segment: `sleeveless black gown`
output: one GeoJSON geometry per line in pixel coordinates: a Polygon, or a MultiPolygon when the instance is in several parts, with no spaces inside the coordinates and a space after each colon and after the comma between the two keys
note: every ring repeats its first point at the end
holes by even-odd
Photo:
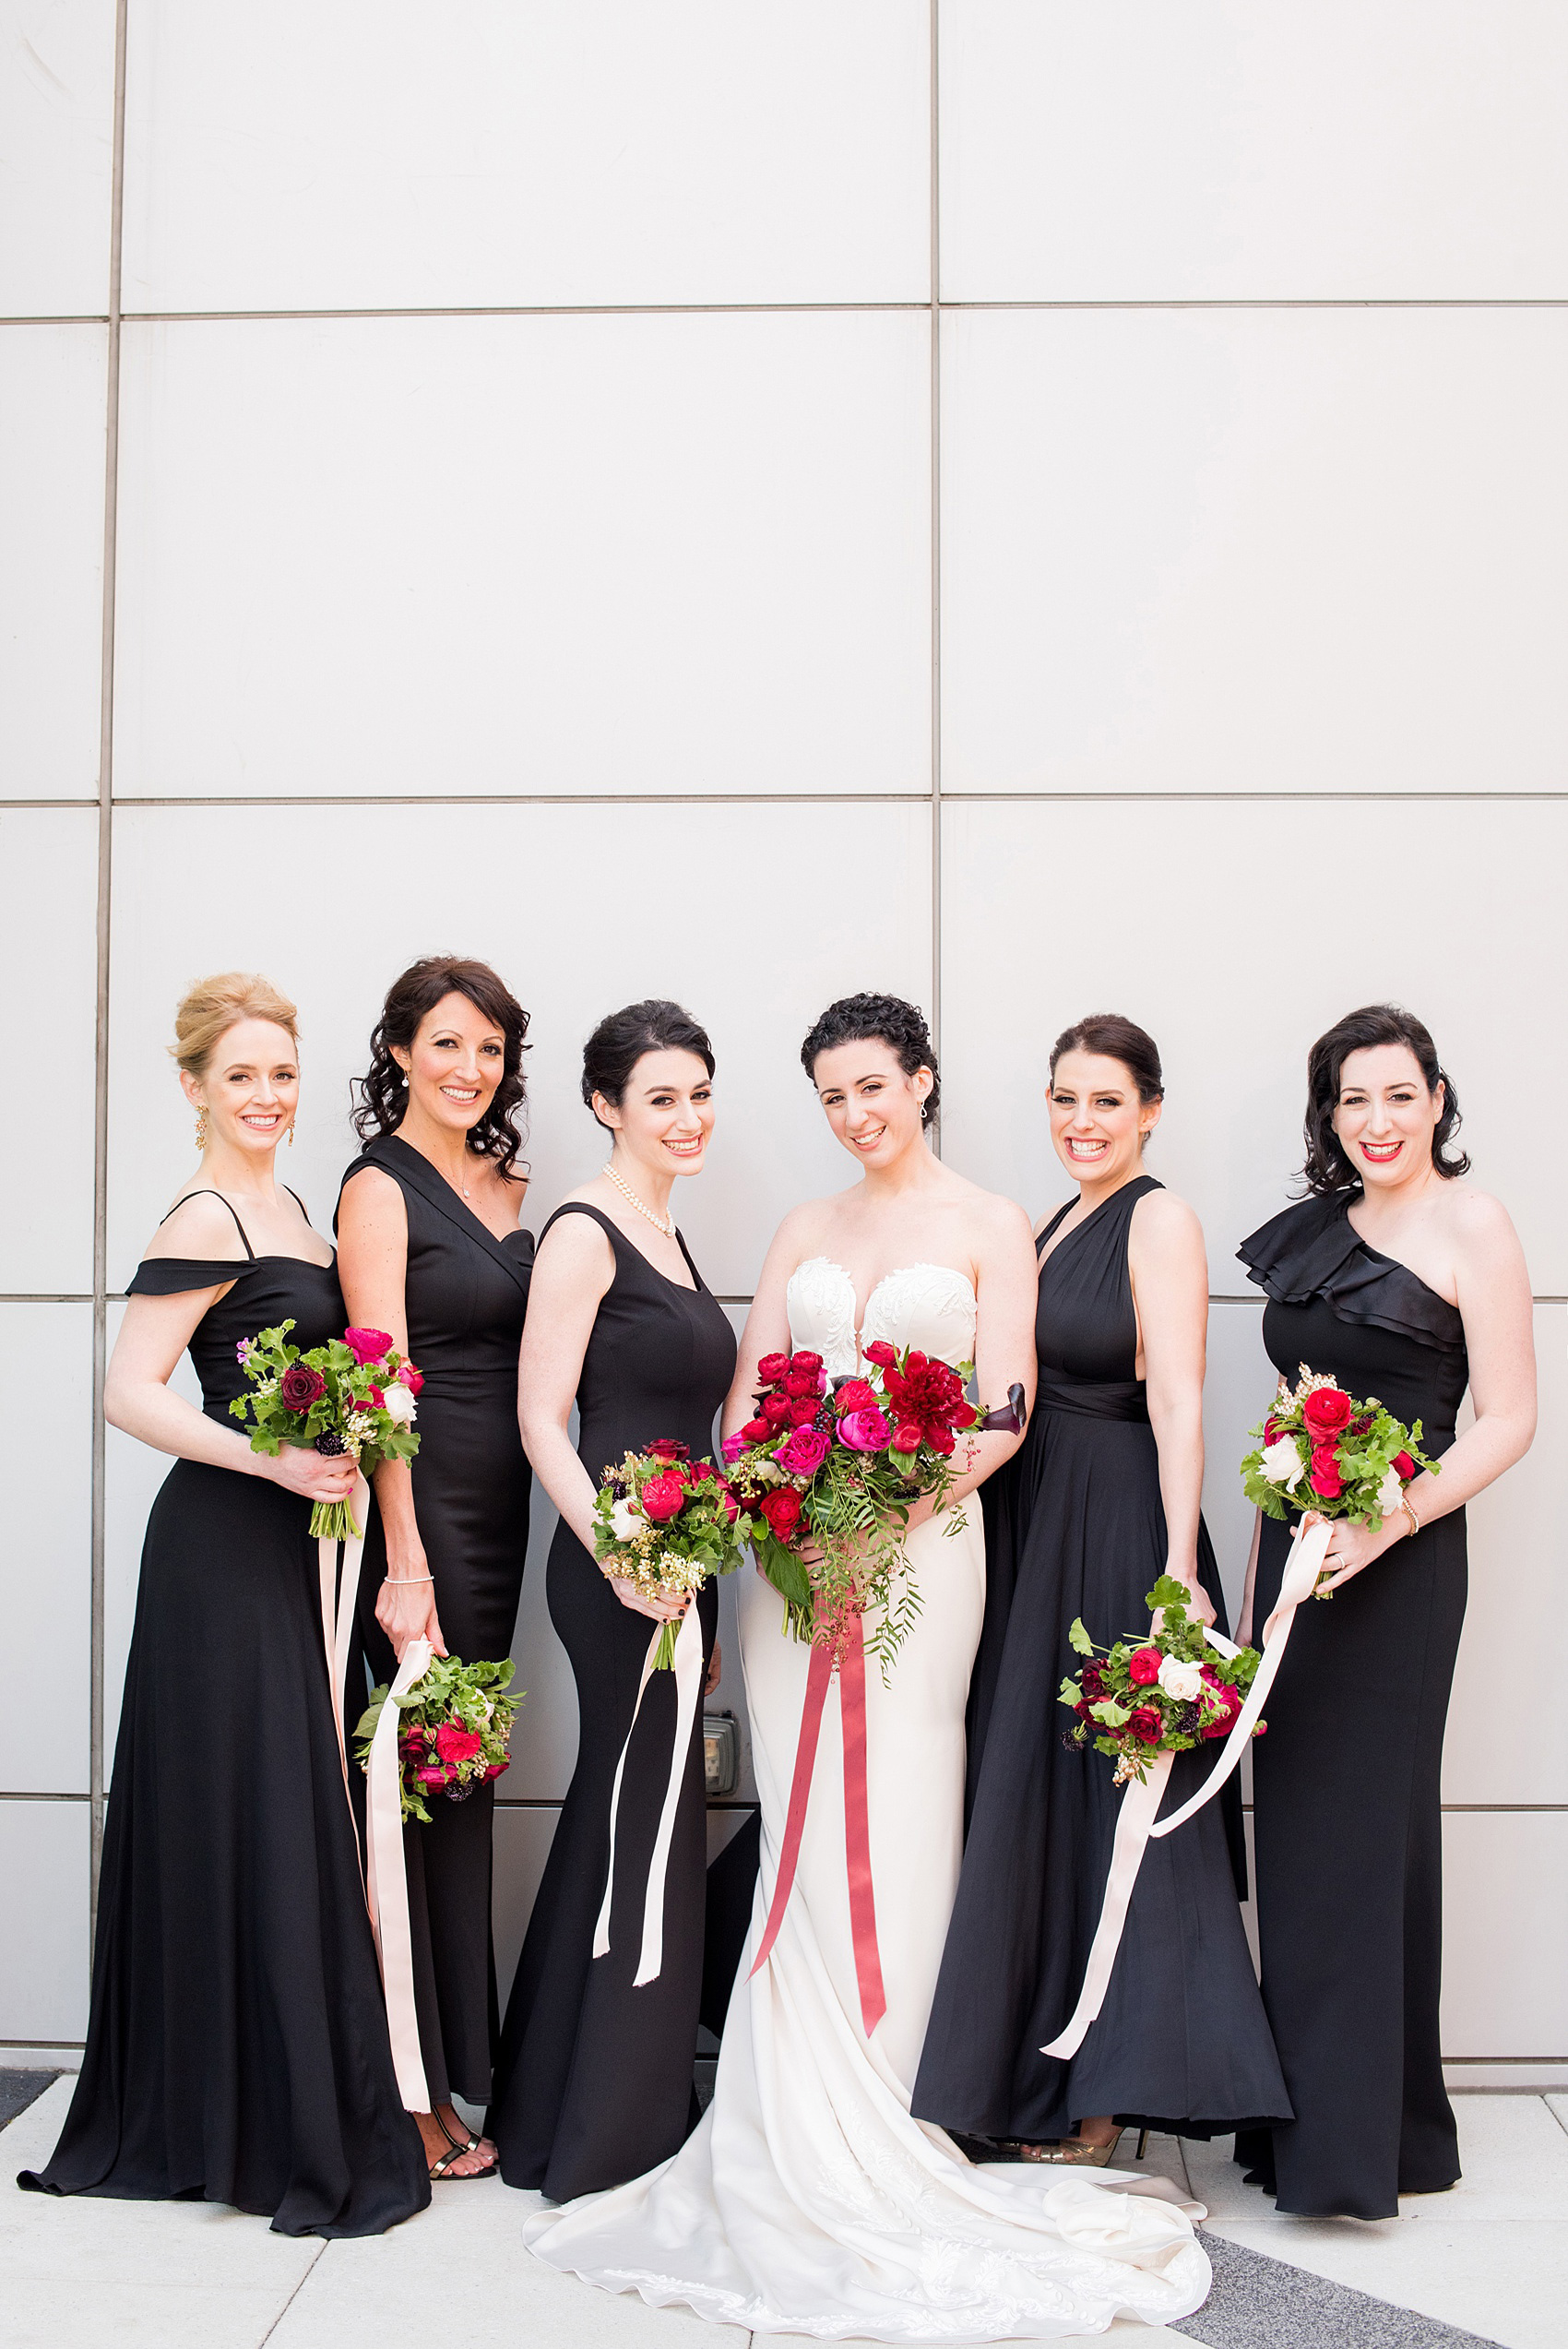
{"type": "MultiPolygon", "coordinates": [[[[517,1425],[517,1365],[534,1243],[522,1228],[498,1240],[427,1160],[397,1135],[374,1139],[344,1175],[344,1187],[368,1164],[392,1175],[403,1192],[409,1223],[405,1302],[410,1356],[425,1379],[418,1402],[419,1451],[410,1464],[416,1512],[446,1648],[468,1662],[505,1659],[511,1651],[528,1544],[530,1475],[517,1425]]],[[[491,1922],[494,1783],[485,1783],[458,1804],[436,1800],[429,1825],[408,1821],[404,1836],[421,2052],[432,2099],[488,2102],[499,2021],[491,1922]]],[[[358,1619],[364,1660],[375,1683],[391,1681],[395,1654],[374,1613],[386,1569],[385,1529],[373,1502],[362,1568],[358,1619]]],[[[350,1720],[362,1710],[359,1681],[350,1695],[350,1720]]]]}
{"type": "MultiPolygon", "coordinates": [[[[595,1961],[590,1950],[608,1867],[611,1791],[653,1629],[651,1619],[623,1605],[593,1559],[563,1522],[555,1532],[547,1569],[551,1617],[571,1661],[579,1701],[579,1749],[510,1994],[488,2130],[497,2141],[505,2180],[560,2202],[636,2177],[676,2152],[694,2124],[693,2072],[705,1950],[706,1802],[700,1719],[695,1723],[668,1863],[662,1968],[657,1980],[634,1988],[648,1869],[666,1785],[675,1712],[674,1675],[655,1674],[645,1697],[622,1788],[609,1952],[595,1961]]],[[[661,1275],[606,1216],[586,1203],[567,1202],[556,1214],[587,1213],[604,1229],[615,1254],[615,1276],[599,1308],[578,1382],[579,1457],[596,1485],[607,1464],[662,1436],[684,1442],[696,1457],[713,1453],[715,1416],[732,1379],[737,1348],[729,1320],[680,1242],[696,1288],[688,1290],[661,1275]]],[[[718,1588],[709,1580],[696,1600],[707,1658],[717,1631],[718,1588]]]]}
{"type": "MultiPolygon", "coordinates": [[[[1254,1839],[1263,1991],[1296,2116],[1289,2125],[1238,2138],[1237,2153],[1289,2213],[1381,2219],[1397,2214],[1397,2194],[1441,2191],[1460,2177],[1455,2124],[1443,2080],[1439,2030],[1442,1926],[1440,1774],[1446,1711],[1467,1597],[1467,1530],[1462,1508],[1401,1541],[1327,1601],[1301,1606],[1267,1707],[1268,1734],[1253,1749],[1254,1839]]],[[[1293,1386],[1303,1363],[1362,1400],[1374,1393],[1399,1420],[1423,1422],[1422,1449],[1437,1459],[1451,1447],[1468,1374],[1462,1315],[1407,1267],[1362,1244],[1348,1220],[1360,1192],[1301,1202],[1253,1234],[1237,1252],[1268,1298],[1262,1328],[1270,1360],[1293,1386]]],[[[1291,1524],[1263,1519],[1253,1616],[1259,1628],[1279,1595],[1291,1524]]]]}
{"type": "MultiPolygon", "coordinates": [[[[309,1501],[260,1478],[178,1460],[153,1503],[146,1535],[105,1829],[90,2012],[83,2066],[60,2141],[47,2167],[18,2181],[31,2189],[135,2200],[206,2200],[271,2217],[274,2232],[339,2237],[377,2234],[429,2204],[431,2191],[418,2128],[400,2105],[330,1700],[309,1501]]],[[[238,1433],[226,1407],[246,1386],[234,1352],[240,1340],[292,1317],[291,1341],[305,1350],[342,1333],[345,1317],[336,1270],[281,1256],[253,1257],[242,1228],[246,1261],[150,1258],[137,1270],[130,1295],[167,1295],[232,1281],[190,1340],[208,1415],[238,1433]]]]}
{"type": "MultiPolygon", "coordinates": [[[[1141,1175],[1106,1201],[1062,1241],[1041,1266],[1036,1326],[1039,1377],[1035,1414],[1016,1459],[986,1485],[987,1606],[970,1698],[967,1836],[961,1878],[914,2095],[914,2114],[969,2135],[1039,2141],[1068,2136],[1075,2120],[1096,2115],[1198,2137],[1290,2112],[1249,1956],[1237,1898],[1243,1856],[1234,1784],[1173,1836],[1147,1844],[1102,2011],[1070,2060],[1039,2052],[1067,2023],[1079,1993],[1103,1897],[1121,1795],[1108,1758],[1063,1748],[1071,1716],[1057,1700],[1062,1680],[1079,1666],[1067,1635],[1075,1616],[1100,1645],[1148,1625],[1146,1595],[1166,1565],[1167,1533],[1145,1386],[1135,1378],[1136,1324],[1126,1254],[1133,1209],[1158,1183],[1141,1175]]],[[[1176,1808],[1209,1772],[1217,1745],[1176,1756],[1161,1811],[1176,1808]]],[[[1199,1523],[1198,1574],[1225,1629],[1224,1602],[1207,1531],[1199,1523]]],[[[1070,1201],[1039,1237],[1041,1248],[1071,1208],[1070,1201]]]]}

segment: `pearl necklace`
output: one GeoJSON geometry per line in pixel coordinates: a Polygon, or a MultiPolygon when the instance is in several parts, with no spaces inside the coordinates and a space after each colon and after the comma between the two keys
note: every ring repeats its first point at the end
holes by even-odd
{"type": "Polygon", "coordinates": [[[673,1216],[662,1218],[646,1205],[618,1174],[612,1163],[607,1163],[603,1172],[631,1205],[667,1237],[675,1237],[677,1228],[673,1216]]]}

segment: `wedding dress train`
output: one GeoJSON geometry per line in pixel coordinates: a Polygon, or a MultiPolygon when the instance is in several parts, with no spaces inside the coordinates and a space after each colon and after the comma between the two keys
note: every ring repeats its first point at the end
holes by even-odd
{"type": "MultiPolygon", "coordinates": [[[[885,1687],[873,1662],[866,1687],[870,1840],[885,2014],[868,2040],[863,2026],[847,1885],[839,1704],[829,1696],[793,1892],[766,1965],[749,1979],[778,1862],[810,1651],[784,1634],[782,1600],[749,1568],[739,1595],[741,1645],[762,1819],[762,1868],[750,1940],[728,2011],[712,2106],[680,2152],[643,2177],[529,2220],[525,2238],[536,2256],[603,2286],[756,2331],[914,2343],[1040,2340],[1102,2331],[1123,2314],[1159,2325],[1193,2312],[1207,2295],[1210,2268],[1191,2224],[1203,2212],[1161,2179],[968,2161],[942,2130],[910,2117],[910,2097],[960,1866],[966,1694],[984,1605],[984,1549],[978,1502],[956,1535],[932,1520],[910,1536],[908,1557],[922,1608],[885,1687]]],[[[955,1361],[972,1353],[977,1305],[969,1282],[948,1268],[919,1264],[888,1276],[868,1299],[861,1333],[955,1361]]],[[[853,1285],[838,1266],[819,1258],[798,1267],[788,1290],[792,1344],[819,1351],[831,1375],[857,1367],[853,1285]]]]}

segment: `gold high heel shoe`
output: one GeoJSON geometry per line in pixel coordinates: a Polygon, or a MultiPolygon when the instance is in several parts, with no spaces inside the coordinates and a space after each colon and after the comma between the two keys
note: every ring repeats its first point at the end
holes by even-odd
{"type": "Polygon", "coordinates": [[[1119,2128],[1114,2137],[1103,2144],[1094,2144],[1079,2139],[1066,2139],[1051,2143],[1029,2143],[1015,2140],[1008,2149],[1016,2158],[1046,2164],[1107,2167],[1112,2164],[1123,2132],[1119,2128]]]}

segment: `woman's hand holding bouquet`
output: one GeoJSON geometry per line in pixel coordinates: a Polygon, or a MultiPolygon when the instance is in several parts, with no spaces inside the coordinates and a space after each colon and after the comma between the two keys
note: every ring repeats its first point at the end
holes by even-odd
{"type": "MultiPolygon", "coordinates": [[[[393,1699],[398,1712],[398,1745],[402,1818],[431,1822],[427,1801],[437,1795],[454,1802],[463,1800],[480,1784],[500,1776],[509,1766],[508,1744],[514,1719],[522,1699],[505,1694],[515,1672],[512,1659],[467,1664],[458,1657],[434,1658],[423,1675],[393,1699]]],[[[367,1772],[375,1730],[389,1693],[387,1684],[375,1687],[355,1731],[357,1759],[367,1772]]]]}
{"type": "Polygon", "coordinates": [[[1403,1532],[1415,1532],[1418,1522],[1405,1496],[1405,1486],[1423,1471],[1437,1474],[1439,1466],[1420,1449],[1420,1421],[1407,1429],[1374,1397],[1358,1401],[1328,1377],[1301,1366],[1294,1390],[1281,1378],[1278,1396],[1264,1424],[1253,1431],[1257,1446],[1240,1464],[1244,1491],[1266,1515],[1284,1520],[1292,1509],[1302,1512],[1301,1531],[1338,1520],[1313,1595],[1324,1598],[1370,1564],[1403,1532]]]}
{"type": "MultiPolygon", "coordinates": [[[[1146,1640],[1128,1635],[1099,1652],[1080,1620],[1075,1620],[1068,1634],[1072,1647],[1087,1660],[1076,1678],[1064,1678],[1058,1701],[1074,1709],[1079,1725],[1063,1735],[1068,1748],[1082,1751],[1089,1746],[1116,1760],[1114,1784],[1146,1779],[1150,1762],[1162,1752],[1185,1750],[1229,1734],[1255,1676],[1260,1658],[1250,1647],[1229,1654],[1209,1642],[1200,1621],[1189,1616],[1191,1593],[1185,1584],[1165,1574],[1146,1595],[1155,1623],[1146,1640]]],[[[1252,1735],[1264,1735],[1265,1723],[1258,1722],[1252,1735]]]]}
{"type": "Polygon", "coordinates": [[[710,1459],[694,1460],[684,1443],[659,1438],[605,1471],[593,1506],[595,1558],[624,1604],[663,1623],[654,1669],[672,1669],[677,1626],[695,1592],[711,1575],[730,1570],[738,1562],[737,1508],[710,1459]]]}
{"type": "MultiPolygon", "coordinates": [[[[422,1377],[384,1331],[350,1328],[342,1337],[303,1353],[286,1342],[294,1322],[291,1319],[238,1343],[237,1357],[253,1391],[230,1402],[231,1416],[248,1424],[252,1451],[278,1459],[287,1447],[349,1462],[350,1470],[368,1475],[383,1460],[411,1460],[421,1440],[412,1430],[422,1377]]],[[[309,1530],[313,1539],[362,1538],[348,1496],[353,1473],[342,1498],[315,1498],[309,1530]]],[[[311,1491],[313,1480],[301,1479],[299,1489],[311,1491]]]]}

